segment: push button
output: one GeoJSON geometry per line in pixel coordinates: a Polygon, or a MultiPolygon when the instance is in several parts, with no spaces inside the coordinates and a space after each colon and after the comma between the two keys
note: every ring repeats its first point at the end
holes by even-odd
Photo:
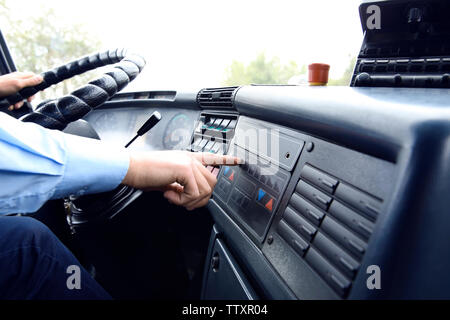
{"type": "Polygon", "coordinates": [[[381,206],[382,202],[374,197],[370,195],[360,191],[350,186],[341,182],[336,190],[336,196],[357,209],[358,209],[371,219],[375,220],[379,214],[381,210],[381,206]]]}
{"type": "Polygon", "coordinates": [[[270,195],[268,195],[266,191],[260,188],[257,192],[257,202],[258,202],[264,206],[268,211],[272,212],[273,210],[274,205],[275,201],[270,195]]]}
{"type": "Polygon", "coordinates": [[[209,140],[204,139],[203,138],[199,144],[198,143],[197,151],[202,151],[205,146],[207,145],[208,141],[209,140]]]}
{"type": "Polygon", "coordinates": [[[285,221],[281,220],[280,221],[277,230],[279,235],[301,256],[303,256],[308,248],[309,248],[309,244],[294,231],[285,221]]]}
{"type": "Polygon", "coordinates": [[[325,210],[327,210],[332,200],[333,199],[322,192],[311,186],[301,179],[296,188],[296,191],[303,196],[321,208],[325,210]]]}
{"type": "Polygon", "coordinates": [[[311,240],[315,234],[317,230],[314,226],[309,223],[288,206],[285,211],[283,217],[283,218],[287,223],[304,236],[309,240],[311,240]]]}
{"type": "Polygon", "coordinates": [[[266,194],[266,193],[263,189],[259,189],[258,191],[257,198],[258,201],[261,201],[266,194]]]}
{"type": "Polygon", "coordinates": [[[230,129],[234,129],[236,126],[237,120],[231,120],[227,127],[225,128],[232,130],[230,129]]]}
{"type": "Polygon", "coordinates": [[[313,243],[317,249],[335,265],[351,279],[353,279],[360,265],[359,263],[342,249],[332,241],[328,239],[325,235],[319,232],[314,239],[313,243]]]}
{"type": "Polygon", "coordinates": [[[301,176],[302,177],[309,181],[316,186],[317,186],[330,193],[333,193],[338,183],[338,180],[320,171],[309,165],[304,165],[306,166],[302,169],[301,176]]]}
{"type": "Polygon", "coordinates": [[[227,166],[225,166],[223,171],[223,175],[229,180],[234,182],[235,174],[234,170],[227,166]]]}
{"type": "Polygon", "coordinates": [[[241,206],[243,209],[247,209],[250,203],[250,202],[249,198],[248,198],[244,196],[243,197],[241,202],[241,206]]]}
{"type": "Polygon", "coordinates": [[[335,200],[331,205],[329,209],[330,214],[356,232],[363,236],[364,238],[368,239],[373,232],[374,224],[367,219],[348,208],[339,202],[335,200]]]}
{"type": "Polygon", "coordinates": [[[215,129],[219,127],[223,120],[219,118],[217,118],[214,122],[208,129],[215,129]]]}
{"type": "Polygon", "coordinates": [[[224,129],[229,125],[230,121],[229,119],[224,119],[220,125],[216,128],[216,130],[220,131],[224,131],[222,130],[224,129]]]}
{"type": "Polygon", "coordinates": [[[209,152],[216,154],[218,153],[221,148],[221,144],[222,145],[220,142],[216,142],[212,147],[210,151],[209,152]]]}
{"type": "Polygon", "coordinates": [[[351,281],[339,271],[336,269],[313,248],[311,248],[306,255],[305,258],[308,263],[323,277],[325,281],[335,289],[339,295],[344,296],[347,294],[349,289],[351,285],[351,281]]]}
{"type": "Polygon", "coordinates": [[[204,152],[206,152],[210,151],[213,146],[215,142],[213,141],[209,141],[205,146],[203,149],[204,152]]]}
{"type": "Polygon", "coordinates": [[[208,122],[205,123],[205,127],[208,127],[212,125],[216,119],[216,118],[211,117],[208,121],[208,122]]]}
{"type": "Polygon", "coordinates": [[[265,204],[266,209],[268,209],[270,211],[274,210],[273,209],[273,198],[269,198],[271,199],[265,204]]]}
{"type": "Polygon", "coordinates": [[[316,225],[318,226],[324,217],[325,215],[322,211],[318,209],[298,195],[299,194],[294,193],[291,198],[289,202],[290,205],[297,211],[306,217],[316,225]]]}
{"type": "Polygon", "coordinates": [[[342,226],[331,218],[326,216],[323,221],[321,225],[321,229],[329,235],[333,239],[344,246],[344,247],[357,256],[361,258],[365,252],[367,244],[357,236],[344,227],[342,226]]]}
{"type": "Polygon", "coordinates": [[[226,125],[228,126],[223,126],[222,132],[227,132],[231,130],[234,130],[236,126],[237,122],[237,120],[230,120],[230,122],[226,125]]]}

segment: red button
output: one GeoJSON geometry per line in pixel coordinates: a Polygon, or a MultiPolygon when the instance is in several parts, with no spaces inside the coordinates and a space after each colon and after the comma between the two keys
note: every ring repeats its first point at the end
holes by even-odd
{"type": "Polygon", "coordinates": [[[270,211],[272,211],[273,207],[273,200],[272,198],[266,203],[265,207],[270,211]]]}
{"type": "Polygon", "coordinates": [[[233,181],[234,179],[234,171],[233,171],[229,178],[230,181],[233,181]]]}

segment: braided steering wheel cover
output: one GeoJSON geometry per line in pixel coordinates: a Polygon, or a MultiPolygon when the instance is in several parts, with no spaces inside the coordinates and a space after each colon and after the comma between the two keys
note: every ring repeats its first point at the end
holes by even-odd
{"type": "Polygon", "coordinates": [[[116,63],[113,67],[111,71],[81,87],[67,95],[57,99],[44,101],[37,106],[36,110],[23,116],[20,120],[27,122],[33,122],[50,129],[54,129],[63,130],[68,124],[81,118],[93,109],[101,105],[126,86],[130,81],[134,80],[144,67],[146,62],[143,58],[135,54],[127,54],[126,49],[117,49],[103,52],[84,57],[61,66],[41,74],[44,80],[37,86],[24,88],[14,95],[9,96],[5,98],[8,104],[11,105],[23,100],[55,84],[72,77],[97,68],[103,66],[116,63]]]}

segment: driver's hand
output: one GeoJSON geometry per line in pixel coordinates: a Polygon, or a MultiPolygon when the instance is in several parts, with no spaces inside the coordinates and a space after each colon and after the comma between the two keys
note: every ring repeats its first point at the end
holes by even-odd
{"type": "MultiPolygon", "coordinates": [[[[40,84],[43,80],[42,76],[35,74],[31,72],[14,72],[0,76],[0,98],[8,96],[17,92],[22,89],[26,87],[33,86],[40,84]]],[[[9,110],[18,109],[24,104],[24,100],[9,107],[9,110]]],[[[34,96],[27,99],[30,103],[33,100],[34,96]]]]}
{"type": "Polygon", "coordinates": [[[122,183],[143,190],[159,190],[164,191],[164,197],[168,199],[171,203],[184,207],[190,210],[206,205],[212,193],[214,187],[217,181],[215,176],[203,166],[208,165],[237,165],[242,161],[234,156],[219,155],[208,153],[195,153],[183,151],[155,151],[157,152],[137,153],[131,153],[129,170],[122,183]]]}

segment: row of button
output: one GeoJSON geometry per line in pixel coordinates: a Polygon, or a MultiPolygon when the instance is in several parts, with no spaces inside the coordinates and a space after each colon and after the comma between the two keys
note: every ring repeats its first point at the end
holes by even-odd
{"type": "MultiPolygon", "coordinates": [[[[375,221],[381,209],[382,202],[376,198],[345,183],[307,164],[302,170],[301,177],[312,184],[344,201],[358,210],[371,220],[375,221]]],[[[302,186],[299,185],[298,188],[304,188],[305,196],[314,203],[323,209],[327,210],[332,198],[323,193],[317,192],[314,193],[312,189],[304,185],[302,186]]],[[[297,192],[302,193],[299,189],[297,192]]]]}
{"type": "Polygon", "coordinates": [[[331,176],[307,164],[301,172],[301,177],[280,221],[277,230],[278,234],[289,244],[293,250],[307,261],[336,292],[342,296],[346,295],[351,285],[351,280],[355,277],[360,265],[360,261],[367,248],[367,241],[373,231],[374,223],[347,207],[339,201],[341,199],[351,204],[356,201],[349,196],[355,197],[354,191],[359,192],[356,197],[359,203],[353,205],[368,216],[367,212],[368,208],[373,206],[379,210],[379,203],[372,204],[374,200],[379,201],[368,194],[363,193],[331,176]],[[335,199],[328,194],[334,194],[339,200],[335,199]],[[326,216],[326,212],[330,212],[330,216],[326,216]]]}
{"type": "MultiPolygon", "coordinates": [[[[354,254],[360,257],[364,254],[366,247],[366,243],[357,236],[350,232],[344,227],[330,218],[325,216],[325,214],[307,203],[298,196],[294,194],[289,203],[294,206],[301,214],[310,219],[317,225],[321,222],[321,228],[338,242],[339,242],[347,249],[354,254]]],[[[351,228],[368,238],[373,228],[373,224],[367,220],[360,216],[356,221],[355,218],[358,215],[338,202],[333,201],[332,209],[330,213],[345,224],[350,224],[351,228]]],[[[311,202],[325,211],[329,209],[333,199],[329,196],[310,185],[301,179],[297,186],[296,191],[299,195],[304,197],[311,202]]]]}
{"type": "Polygon", "coordinates": [[[226,144],[220,141],[212,141],[205,138],[197,138],[194,142],[191,147],[192,152],[208,152],[212,153],[217,154],[217,153],[224,154],[223,150],[226,150],[226,144]]]}
{"type": "Polygon", "coordinates": [[[225,179],[219,179],[219,180],[215,189],[217,189],[221,194],[225,196],[228,195],[231,189],[232,184],[225,179]]]}
{"type": "Polygon", "coordinates": [[[282,188],[283,182],[280,178],[275,175],[265,175],[261,174],[261,168],[257,165],[245,163],[240,166],[242,170],[244,170],[249,175],[253,177],[263,184],[277,193],[280,193],[282,188]]]}
{"type": "Polygon", "coordinates": [[[202,125],[202,129],[205,130],[211,130],[221,132],[227,132],[236,128],[237,120],[233,119],[229,119],[217,118],[211,117],[206,123],[202,125]]]}
{"type": "Polygon", "coordinates": [[[361,56],[381,56],[385,57],[390,56],[409,56],[412,54],[419,54],[438,55],[442,53],[447,53],[450,47],[447,43],[447,45],[438,44],[440,45],[433,45],[428,47],[426,46],[418,46],[386,47],[368,47],[361,51],[361,56]]]}
{"type": "Polygon", "coordinates": [[[277,228],[278,233],[291,247],[295,251],[307,261],[324,279],[328,283],[342,296],[346,294],[351,285],[351,280],[356,274],[360,265],[355,259],[330,240],[314,226],[304,219],[288,206],[277,228]],[[338,270],[324,258],[321,254],[340,268],[338,270]],[[310,244],[314,236],[313,244],[316,248],[310,248],[310,244]],[[316,249],[320,250],[320,253],[316,249]]]}
{"type": "Polygon", "coordinates": [[[231,196],[231,200],[235,202],[235,204],[239,206],[241,209],[245,210],[247,209],[249,205],[251,200],[241,192],[237,189],[234,189],[232,192],[231,196]]]}

